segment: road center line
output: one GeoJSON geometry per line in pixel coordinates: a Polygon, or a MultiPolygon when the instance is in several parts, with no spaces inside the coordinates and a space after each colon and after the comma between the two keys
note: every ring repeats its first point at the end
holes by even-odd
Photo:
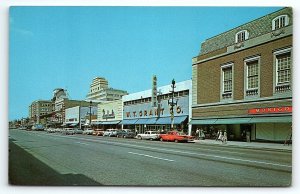
{"type": "Polygon", "coordinates": [[[76,142],[76,143],[84,145],[89,145],[89,144],[81,142],[76,142]]]}
{"type": "Polygon", "coordinates": [[[174,162],[174,160],[167,159],[153,156],[144,154],[137,153],[131,152],[127,152],[130,154],[142,156],[156,159],[168,161],[170,162],[174,162]]]}

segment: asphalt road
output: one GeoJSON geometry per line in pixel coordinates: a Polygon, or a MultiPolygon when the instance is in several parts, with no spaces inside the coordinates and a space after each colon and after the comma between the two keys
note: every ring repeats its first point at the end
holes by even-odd
{"type": "Polygon", "coordinates": [[[138,186],[258,186],[290,186],[292,181],[292,153],[288,151],[265,150],[212,145],[206,145],[195,143],[178,143],[115,138],[111,137],[101,137],[81,135],[73,135],[49,134],[45,132],[25,131],[10,129],[9,134],[9,183],[15,185],[95,185],[138,186]]]}

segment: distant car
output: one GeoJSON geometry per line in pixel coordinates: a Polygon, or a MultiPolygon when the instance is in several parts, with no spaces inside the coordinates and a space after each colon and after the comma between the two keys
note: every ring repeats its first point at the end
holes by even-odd
{"type": "Polygon", "coordinates": [[[135,133],[128,129],[122,129],[124,130],[119,130],[116,132],[116,136],[118,137],[127,138],[134,138],[135,137],[135,133]]]}
{"type": "Polygon", "coordinates": [[[82,134],[85,135],[92,135],[93,131],[93,129],[89,128],[85,129],[84,129],[82,134]]]}
{"type": "Polygon", "coordinates": [[[79,128],[74,128],[74,133],[77,134],[83,134],[83,130],[79,128]]]}
{"type": "Polygon", "coordinates": [[[184,142],[193,141],[194,140],[194,136],[190,136],[185,134],[181,132],[175,131],[170,131],[165,134],[161,134],[159,135],[160,141],[169,141],[180,142],[184,142]]]}
{"type": "Polygon", "coordinates": [[[136,138],[137,136],[137,139],[143,140],[141,139],[153,140],[157,140],[159,139],[159,135],[157,131],[146,131],[145,133],[137,134],[136,138]]]}
{"type": "Polygon", "coordinates": [[[108,129],[104,132],[103,136],[116,137],[117,133],[117,129],[108,129]]]}
{"type": "Polygon", "coordinates": [[[97,136],[103,136],[104,132],[104,130],[100,129],[94,129],[93,133],[92,134],[92,135],[97,136]]]}
{"type": "Polygon", "coordinates": [[[36,124],[32,126],[32,130],[39,131],[43,131],[44,130],[44,126],[41,124],[36,124]]]}
{"type": "Polygon", "coordinates": [[[28,129],[24,126],[22,126],[17,129],[21,130],[25,130],[28,129]]]}
{"type": "Polygon", "coordinates": [[[75,132],[73,128],[65,128],[62,130],[62,134],[67,135],[74,135],[75,133],[75,132]]]}

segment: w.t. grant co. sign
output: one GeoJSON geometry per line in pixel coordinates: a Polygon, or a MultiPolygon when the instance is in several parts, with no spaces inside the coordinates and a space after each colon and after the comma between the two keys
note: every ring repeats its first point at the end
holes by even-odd
{"type": "Polygon", "coordinates": [[[250,109],[248,110],[248,114],[269,114],[286,113],[292,113],[292,106],[283,106],[281,107],[274,107],[260,108],[256,108],[250,109]]]}

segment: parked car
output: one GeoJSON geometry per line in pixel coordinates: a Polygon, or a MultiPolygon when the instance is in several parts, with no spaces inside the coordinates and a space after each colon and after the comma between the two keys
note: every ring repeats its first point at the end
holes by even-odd
{"type": "Polygon", "coordinates": [[[117,133],[117,129],[108,129],[104,132],[103,136],[116,137],[117,133]]]}
{"type": "Polygon", "coordinates": [[[74,133],[77,134],[83,134],[83,130],[79,128],[74,128],[74,133]]]}
{"type": "Polygon", "coordinates": [[[82,134],[85,135],[92,135],[93,131],[93,129],[89,128],[85,128],[87,129],[84,129],[82,134]]]}
{"type": "Polygon", "coordinates": [[[159,135],[160,141],[169,141],[180,142],[184,142],[193,141],[194,140],[194,136],[190,136],[183,133],[183,132],[174,131],[170,131],[165,134],[161,134],[159,135]]]}
{"type": "Polygon", "coordinates": [[[65,128],[62,130],[62,134],[67,135],[74,135],[75,133],[75,132],[73,128],[65,128]]]}
{"type": "Polygon", "coordinates": [[[32,130],[39,131],[43,131],[44,130],[44,126],[41,124],[36,124],[32,126],[32,130]]]}
{"type": "Polygon", "coordinates": [[[141,134],[137,134],[136,138],[137,136],[137,139],[143,140],[142,139],[154,140],[158,140],[159,139],[159,135],[157,131],[146,131],[145,133],[141,134]]]}
{"type": "Polygon", "coordinates": [[[92,135],[99,136],[103,136],[104,132],[104,130],[100,129],[94,129],[93,133],[92,134],[92,135]]]}
{"type": "Polygon", "coordinates": [[[121,130],[118,130],[116,134],[117,137],[128,138],[134,138],[135,137],[135,133],[133,132],[129,129],[125,129],[121,130]]]}

